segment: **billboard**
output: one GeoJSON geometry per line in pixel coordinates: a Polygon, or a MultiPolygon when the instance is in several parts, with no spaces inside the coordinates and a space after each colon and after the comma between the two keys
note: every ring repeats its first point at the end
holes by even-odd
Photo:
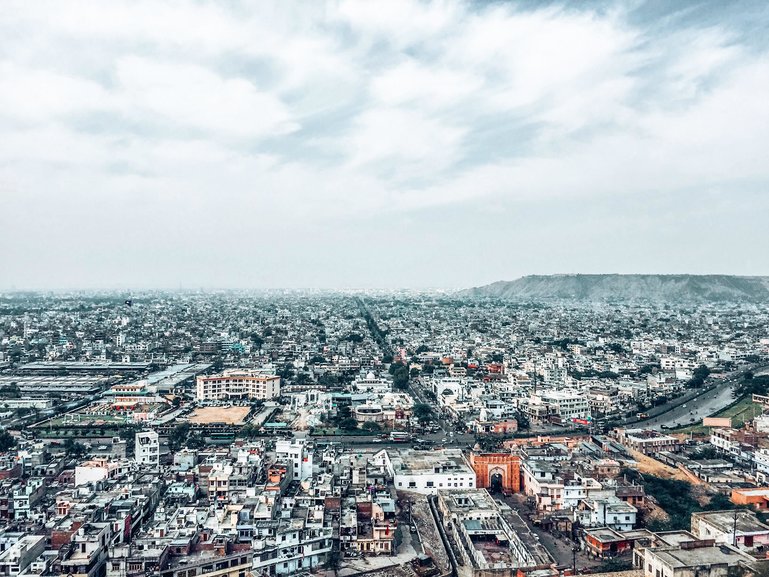
{"type": "Polygon", "coordinates": [[[707,417],[703,419],[703,426],[714,427],[731,427],[731,418],[707,417]]]}

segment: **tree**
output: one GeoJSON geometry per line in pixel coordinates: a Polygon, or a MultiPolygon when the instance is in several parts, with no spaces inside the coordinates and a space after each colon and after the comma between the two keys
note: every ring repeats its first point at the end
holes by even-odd
{"type": "Polygon", "coordinates": [[[693,375],[691,379],[686,383],[686,388],[700,388],[704,383],[710,373],[710,371],[705,365],[701,365],[693,371],[693,375]]]}
{"type": "Polygon", "coordinates": [[[181,449],[189,435],[191,427],[189,423],[181,423],[171,430],[168,436],[168,444],[170,452],[175,452],[181,449]]]}
{"type": "Polygon", "coordinates": [[[339,428],[343,430],[348,430],[346,431],[354,430],[358,428],[358,424],[354,417],[347,417],[339,420],[339,428]]]}
{"type": "Polygon", "coordinates": [[[8,451],[16,446],[17,442],[15,438],[6,430],[2,430],[0,433],[0,452],[4,452],[8,451]]]}
{"type": "Polygon", "coordinates": [[[126,441],[126,452],[128,455],[133,454],[135,447],[135,435],[137,430],[135,426],[128,425],[119,429],[118,435],[120,438],[126,441]]]}
{"type": "Polygon", "coordinates": [[[19,387],[17,383],[13,382],[5,387],[0,388],[0,396],[7,398],[18,398],[22,395],[19,387]]]}
{"type": "Polygon", "coordinates": [[[365,430],[373,433],[381,431],[381,428],[379,424],[375,422],[371,421],[367,422],[366,422],[360,427],[365,430]]]}
{"type": "Polygon", "coordinates": [[[172,401],[172,406],[178,408],[181,404],[181,397],[177,396],[175,396],[172,401]]]}
{"type": "Polygon", "coordinates": [[[264,342],[264,340],[260,335],[256,333],[251,333],[250,338],[252,343],[257,349],[261,348],[264,342]]]}
{"type": "Polygon", "coordinates": [[[414,415],[418,420],[421,424],[425,424],[431,420],[433,416],[433,410],[431,406],[424,403],[419,403],[414,405],[413,412],[414,415]]]}
{"type": "Polygon", "coordinates": [[[391,366],[391,373],[393,377],[393,386],[397,389],[403,390],[408,388],[409,377],[409,373],[408,369],[403,363],[397,363],[391,366]]]}
{"type": "Polygon", "coordinates": [[[65,454],[69,457],[79,458],[84,456],[87,452],[86,447],[82,443],[74,441],[71,437],[65,440],[64,445],[65,454]]]}
{"type": "Polygon", "coordinates": [[[186,447],[190,448],[195,450],[205,448],[206,444],[205,440],[201,434],[197,433],[189,436],[186,442],[186,447]]]}

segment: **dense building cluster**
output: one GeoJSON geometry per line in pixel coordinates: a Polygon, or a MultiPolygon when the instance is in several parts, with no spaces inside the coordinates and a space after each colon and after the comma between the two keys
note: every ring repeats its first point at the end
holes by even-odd
{"type": "Polygon", "coordinates": [[[231,577],[312,574],[368,574],[404,577],[554,577],[582,570],[601,572],[624,569],[646,577],[712,577],[762,572],[769,531],[763,515],[769,506],[769,380],[769,313],[753,304],[515,303],[492,299],[469,299],[438,292],[392,293],[179,293],[132,294],[0,294],[0,577],[231,577]]]}

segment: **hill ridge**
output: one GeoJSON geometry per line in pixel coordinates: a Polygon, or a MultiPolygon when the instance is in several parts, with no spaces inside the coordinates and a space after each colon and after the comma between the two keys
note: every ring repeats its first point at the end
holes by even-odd
{"type": "Polygon", "coordinates": [[[490,284],[461,291],[459,296],[474,297],[489,297],[516,300],[566,300],[589,301],[624,300],[670,302],[769,302],[769,277],[716,274],[697,275],[691,274],[622,274],[615,273],[598,274],[567,273],[548,275],[527,275],[512,281],[497,281],[490,284]]]}

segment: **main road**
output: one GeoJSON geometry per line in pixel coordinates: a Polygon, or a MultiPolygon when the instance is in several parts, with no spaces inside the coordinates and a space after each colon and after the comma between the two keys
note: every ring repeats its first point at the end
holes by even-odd
{"type": "MultiPolygon", "coordinates": [[[[633,423],[627,423],[628,427],[640,427],[657,430],[665,428],[674,428],[697,424],[701,423],[703,418],[710,416],[729,405],[736,400],[736,391],[744,371],[734,372],[722,379],[713,380],[711,385],[695,394],[692,398],[678,399],[672,403],[673,407],[665,412],[656,416],[633,423]]],[[[755,367],[754,372],[766,367],[755,367]]]]}

